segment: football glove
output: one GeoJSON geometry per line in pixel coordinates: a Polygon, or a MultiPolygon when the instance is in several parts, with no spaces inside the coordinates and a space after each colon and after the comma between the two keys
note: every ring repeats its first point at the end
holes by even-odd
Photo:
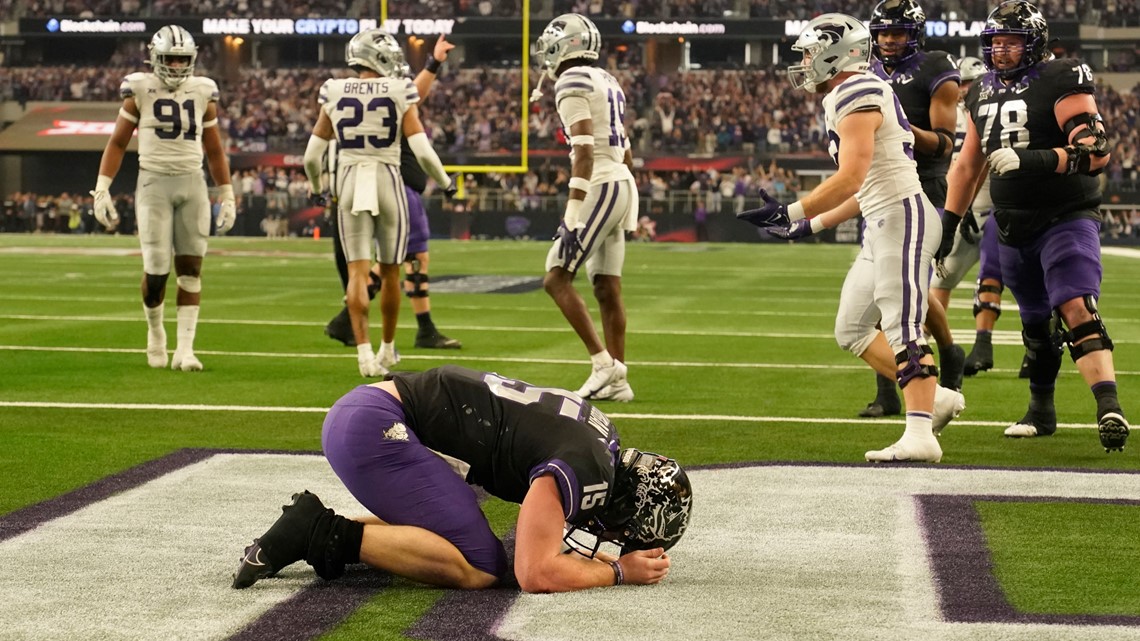
{"type": "Polygon", "coordinates": [[[568,268],[570,264],[573,260],[577,252],[583,249],[578,235],[580,230],[584,229],[584,225],[572,229],[567,226],[565,222],[561,222],[556,233],[555,238],[559,241],[558,258],[562,263],[564,268],[568,268]]]}
{"type": "Polygon", "coordinates": [[[327,208],[331,200],[329,192],[325,191],[310,193],[309,200],[312,205],[324,208],[327,208]]]}
{"type": "Polygon", "coordinates": [[[760,195],[765,204],[760,208],[742,211],[736,215],[737,218],[761,228],[777,227],[786,228],[791,224],[786,205],[771,197],[765,190],[761,189],[760,195]]]}
{"type": "Polygon", "coordinates": [[[453,179],[450,185],[443,189],[444,195],[449,201],[455,199],[458,189],[457,182],[453,179]]]}
{"type": "Polygon", "coordinates": [[[89,192],[94,198],[93,209],[96,220],[107,229],[114,229],[118,224],[120,219],[109,192],[109,188],[113,179],[106,176],[100,175],[97,180],[97,184],[95,189],[89,192]]]}
{"type": "Polygon", "coordinates": [[[216,234],[223,234],[232,229],[236,221],[236,202],[232,185],[228,184],[220,186],[221,202],[216,224],[216,234]]]}
{"type": "Polygon", "coordinates": [[[810,219],[805,218],[792,222],[788,227],[775,227],[769,228],[765,231],[772,237],[787,240],[795,240],[807,237],[813,234],[813,232],[810,219]]]}
{"type": "Polygon", "coordinates": [[[958,229],[958,231],[964,242],[972,245],[976,245],[980,239],[981,231],[973,212],[972,209],[968,209],[963,217],[958,229]]]}
{"type": "Polygon", "coordinates": [[[953,246],[954,240],[958,227],[962,220],[962,216],[949,210],[944,210],[941,215],[942,229],[941,242],[933,257],[936,262],[940,264],[949,254],[953,246]]]}

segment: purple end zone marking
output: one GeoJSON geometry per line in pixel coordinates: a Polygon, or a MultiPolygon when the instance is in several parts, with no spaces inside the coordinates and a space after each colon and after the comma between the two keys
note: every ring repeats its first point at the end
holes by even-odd
{"type": "Polygon", "coordinates": [[[940,599],[943,616],[950,622],[981,622],[1027,624],[1056,624],[1094,626],[1140,626],[1140,616],[1124,615],[1064,614],[1027,613],[1018,611],[1010,604],[993,573],[993,565],[975,503],[980,501],[1026,503],[1049,502],[1124,505],[1140,507],[1140,500],[1082,498],[1078,497],[1042,497],[982,495],[915,495],[919,518],[927,545],[934,580],[940,599]]]}

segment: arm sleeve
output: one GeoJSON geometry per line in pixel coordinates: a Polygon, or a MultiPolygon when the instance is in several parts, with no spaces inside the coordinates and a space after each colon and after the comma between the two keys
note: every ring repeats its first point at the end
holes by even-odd
{"type": "Polygon", "coordinates": [[[306,175],[310,182],[310,186],[312,193],[319,193],[321,190],[321,183],[322,165],[325,154],[329,146],[329,141],[315,135],[311,135],[303,158],[304,167],[306,175]]]}
{"type": "Polygon", "coordinates": [[[444,169],[438,156],[432,147],[430,142],[425,133],[421,132],[410,136],[407,140],[422,169],[442,187],[447,188],[451,186],[451,180],[444,169]]]}

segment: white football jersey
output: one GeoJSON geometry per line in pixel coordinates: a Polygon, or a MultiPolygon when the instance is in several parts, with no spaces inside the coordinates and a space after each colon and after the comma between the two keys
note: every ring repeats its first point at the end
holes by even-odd
{"type": "Polygon", "coordinates": [[[193,76],[174,89],[168,88],[154,73],[136,72],[125,77],[120,86],[120,94],[123,99],[133,98],[140,114],[137,126],[140,169],[170,175],[201,172],[204,154],[202,145],[203,119],[209,103],[217,101],[219,93],[216,83],[207,77],[193,76]]]}
{"type": "MultiPolygon", "coordinates": [[[[571,126],[584,118],[586,114],[577,114],[566,108],[564,98],[571,96],[581,96],[587,99],[589,106],[589,116],[593,126],[594,148],[594,162],[591,184],[634,178],[624,162],[625,150],[630,147],[624,126],[625,94],[615,78],[603,69],[586,66],[575,66],[562,73],[555,84],[555,101],[568,138],[571,126]]],[[[573,163],[573,148],[570,156],[573,163]]]]}
{"type": "Polygon", "coordinates": [[[418,91],[411,78],[371,78],[328,79],[321,87],[318,98],[319,107],[330,117],[337,141],[339,163],[344,166],[368,162],[379,162],[400,166],[402,119],[410,105],[420,102],[418,91]]]}
{"type": "Polygon", "coordinates": [[[829,140],[829,151],[837,164],[839,147],[842,143],[837,131],[838,123],[846,116],[857,111],[876,110],[882,112],[883,122],[874,135],[874,147],[871,165],[863,184],[855,196],[865,218],[897,205],[903,200],[922,192],[913,153],[914,137],[898,100],[889,84],[870,73],[862,73],[847,78],[824,97],[825,123],[829,140]]]}

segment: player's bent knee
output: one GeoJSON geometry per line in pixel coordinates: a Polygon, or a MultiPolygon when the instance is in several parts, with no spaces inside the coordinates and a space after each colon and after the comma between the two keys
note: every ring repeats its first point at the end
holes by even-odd
{"type": "MultiPolygon", "coordinates": [[[[1084,295],[1083,300],[1086,310],[1093,316],[1090,320],[1076,325],[1062,335],[1064,342],[1068,345],[1071,357],[1074,362],[1083,357],[1093,352],[1106,350],[1112,352],[1114,345],[1098,312],[1096,296],[1091,295],[1084,295]]],[[[1055,319],[1060,316],[1059,310],[1055,310],[1055,319]]]]}
{"type": "Polygon", "coordinates": [[[923,342],[913,341],[907,343],[902,350],[895,354],[896,365],[902,365],[896,374],[900,388],[905,388],[913,379],[938,377],[938,369],[934,365],[920,363],[925,356],[933,354],[933,350],[923,342]]]}
{"type": "Polygon", "coordinates": [[[405,281],[411,287],[405,286],[405,295],[410,298],[427,298],[429,295],[429,286],[430,280],[429,275],[416,271],[406,275],[405,281]]]}
{"type": "Polygon", "coordinates": [[[177,276],[176,281],[179,289],[188,293],[195,294],[201,292],[201,279],[196,276],[177,276]]]}

